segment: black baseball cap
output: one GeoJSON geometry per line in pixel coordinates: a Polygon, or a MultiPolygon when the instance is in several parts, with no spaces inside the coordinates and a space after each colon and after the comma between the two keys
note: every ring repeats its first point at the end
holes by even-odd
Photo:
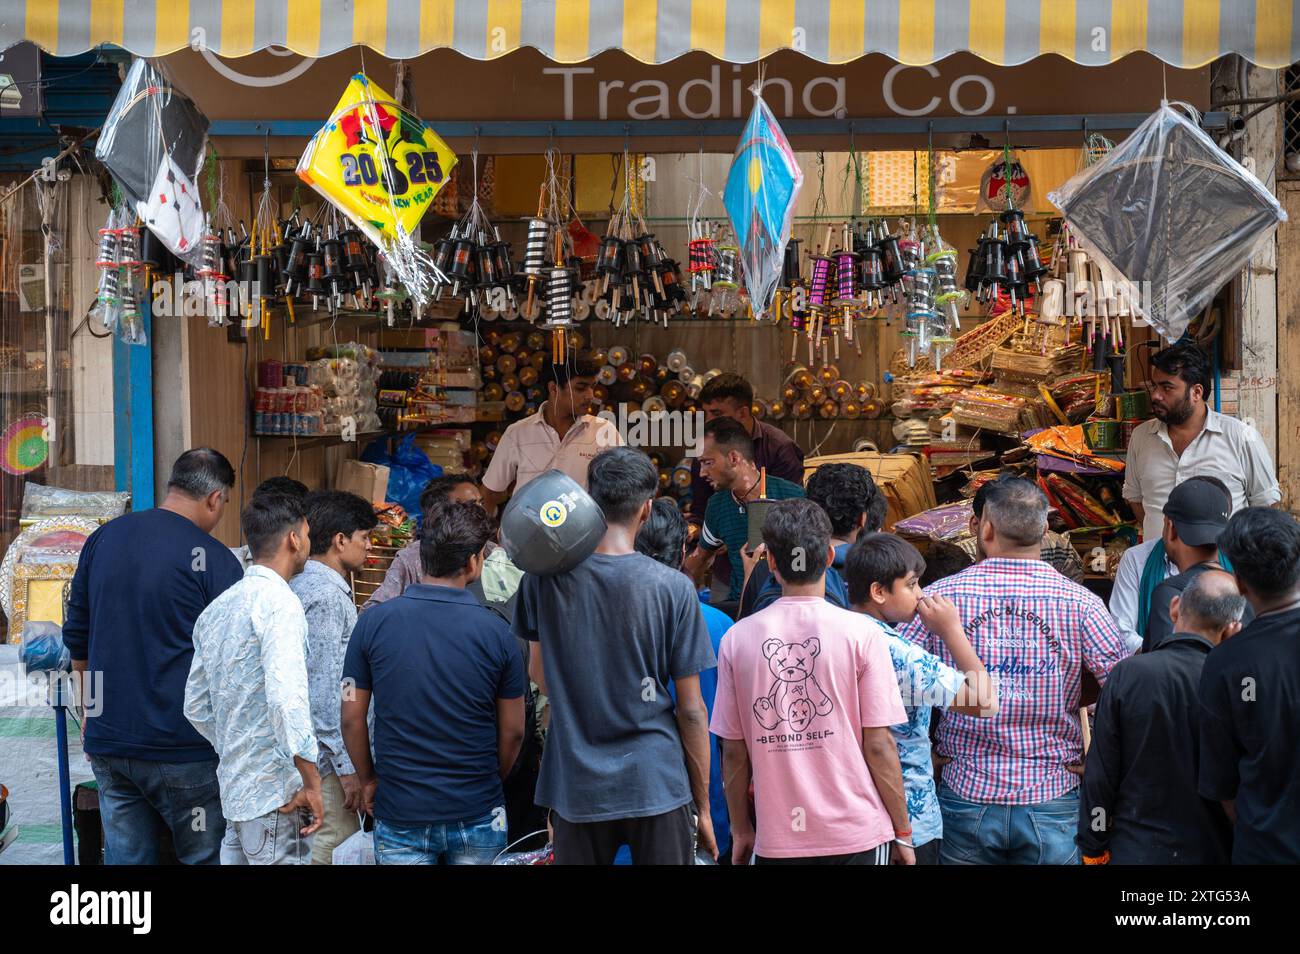
{"type": "Polygon", "coordinates": [[[1172,521],[1180,539],[1191,546],[1207,546],[1215,544],[1228,523],[1232,502],[1225,489],[1208,479],[1201,477],[1193,477],[1176,486],[1172,491],[1163,509],[1164,515],[1172,521]]]}

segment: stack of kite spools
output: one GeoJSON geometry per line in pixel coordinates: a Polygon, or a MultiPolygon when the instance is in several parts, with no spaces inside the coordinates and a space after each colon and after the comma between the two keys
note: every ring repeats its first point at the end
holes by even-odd
{"type": "Polygon", "coordinates": [[[855,420],[861,418],[876,419],[886,410],[883,401],[878,397],[875,385],[869,382],[852,383],[845,379],[836,364],[826,364],[814,369],[799,364],[787,373],[779,393],[771,399],[756,399],[753,409],[754,416],[774,421],[823,419],[828,420],[840,419],[855,420]]]}

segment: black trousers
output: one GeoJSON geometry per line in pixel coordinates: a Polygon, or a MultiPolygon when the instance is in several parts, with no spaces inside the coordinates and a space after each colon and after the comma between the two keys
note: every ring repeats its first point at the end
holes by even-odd
{"type": "Polygon", "coordinates": [[[630,847],[633,865],[693,865],[694,826],[692,807],[688,804],[670,812],[655,816],[578,823],[567,821],[553,811],[551,818],[554,834],[554,859],[556,865],[612,865],[620,847],[625,843],[630,847]]]}
{"type": "Polygon", "coordinates": [[[767,858],[755,855],[755,865],[815,865],[819,866],[832,865],[888,865],[890,858],[890,842],[881,845],[867,851],[848,854],[819,856],[778,858],[767,858]]]}
{"type": "Polygon", "coordinates": [[[916,864],[920,866],[936,865],[940,864],[939,856],[942,843],[942,839],[934,839],[925,844],[914,849],[916,864]]]}

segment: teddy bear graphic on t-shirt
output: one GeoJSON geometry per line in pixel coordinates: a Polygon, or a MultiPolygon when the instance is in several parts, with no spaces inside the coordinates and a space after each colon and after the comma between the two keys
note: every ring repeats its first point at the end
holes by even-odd
{"type": "Polygon", "coordinates": [[[766,641],[762,648],[770,669],[776,678],[767,694],[756,700],[753,710],[758,723],[769,731],[786,721],[792,730],[801,732],[807,729],[817,715],[826,716],[833,710],[832,700],[820,687],[812,673],[814,660],[820,652],[820,642],[815,636],[796,643],[787,643],[775,638],[766,641]]]}

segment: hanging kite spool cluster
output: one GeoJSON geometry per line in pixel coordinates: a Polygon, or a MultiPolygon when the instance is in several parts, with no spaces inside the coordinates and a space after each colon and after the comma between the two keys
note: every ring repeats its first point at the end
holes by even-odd
{"type": "Polygon", "coordinates": [[[100,229],[96,263],[99,274],[96,302],[92,311],[103,326],[129,344],[146,344],[144,325],[139,303],[142,286],[143,268],[140,259],[140,228],[136,223],[136,216],[124,206],[111,211],[104,227],[100,229]]]}
{"type": "Polygon", "coordinates": [[[1111,359],[1124,351],[1123,319],[1136,315],[1135,303],[1130,300],[1133,290],[1127,282],[1107,280],[1100,266],[1080,246],[1068,225],[1063,225],[1056,242],[1049,278],[1044,281],[1039,320],[1057,325],[1072,319],[1078,326],[1085,326],[1084,343],[1093,360],[1093,370],[1104,370],[1111,359]]]}
{"type": "MultiPolygon", "coordinates": [[[[808,364],[812,365],[819,353],[822,364],[839,358],[841,337],[861,354],[861,344],[856,324],[860,319],[878,316],[885,307],[898,304],[903,298],[908,258],[903,244],[907,241],[892,233],[884,219],[844,223],[837,231],[834,225],[827,226],[823,242],[807,254],[807,269],[803,268],[797,238],[786,242],[779,282],[773,297],[773,315],[788,320],[792,335],[790,360],[794,361],[801,335],[808,343],[808,364]]],[[[907,248],[914,255],[921,250],[915,242],[907,248]]]]}
{"type": "MultiPolygon", "coordinates": [[[[626,325],[636,316],[666,326],[669,318],[683,309],[687,298],[678,262],[669,257],[654,234],[649,232],[633,200],[633,174],[626,150],[623,155],[624,187],[621,205],[611,216],[597,256],[596,315],[616,325],[626,325]]],[[[695,260],[690,258],[687,267],[695,280],[695,260]]],[[[697,254],[697,247],[689,246],[688,257],[697,254]]]]}
{"type": "Polygon", "coordinates": [[[982,304],[992,304],[1005,295],[1010,305],[1018,314],[1024,315],[1027,301],[1040,291],[1040,280],[1048,272],[1040,257],[1037,237],[1029,230],[1022,210],[1011,208],[993,218],[977,242],[977,249],[971,250],[964,285],[982,304]]]}
{"type": "MultiPolygon", "coordinates": [[[[433,249],[434,299],[440,300],[446,295],[463,303],[466,313],[472,313],[476,308],[482,317],[491,321],[516,304],[511,244],[501,239],[499,230],[489,219],[479,201],[477,182],[478,157],[476,150],[472,157],[474,173],[473,199],[466,213],[452,228],[449,234],[436,242],[433,249]]],[[[533,242],[534,236],[530,228],[529,242],[533,242]]]]}
{"type": "Polygon", "coordinates": [[[557,231],[555,238],[554,265],[547,271],[546,299],[547,315],[543,327],[552,333],[551,359],[553,364],[563,364],[568,353],[568,333],[573,328],[574,293],[577,277],[577,271],[566,266],[561,234],[557,231]]]}

